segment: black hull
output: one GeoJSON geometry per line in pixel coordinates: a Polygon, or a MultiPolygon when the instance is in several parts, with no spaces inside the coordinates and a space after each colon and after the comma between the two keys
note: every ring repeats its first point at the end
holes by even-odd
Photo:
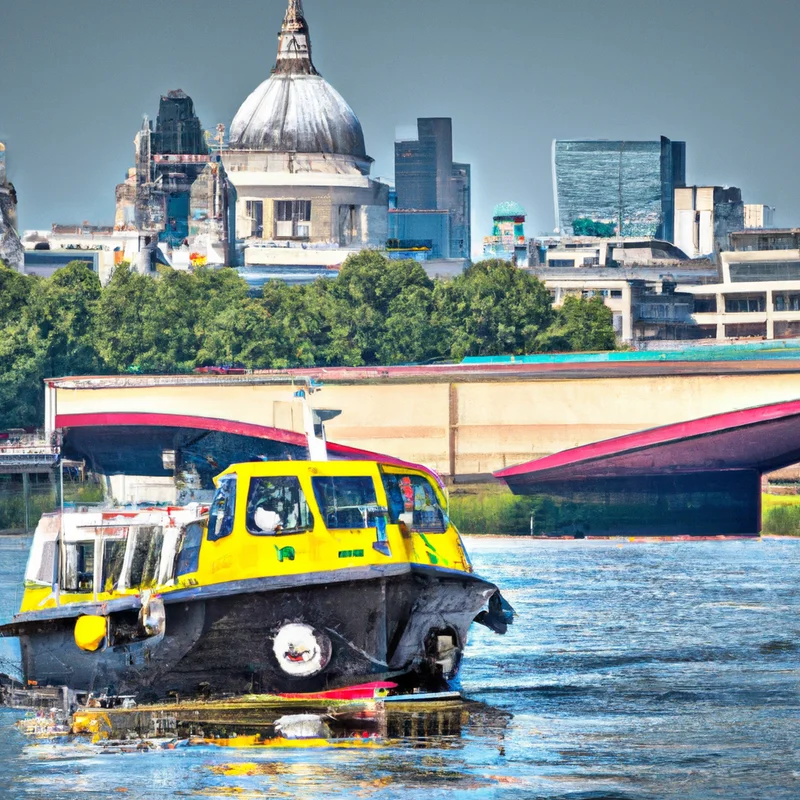
{"type": "Polygon", "coordinates": [[[199,589],[164,596],[166,621],[164,637],[88,653],[79,649],[74,640],[75,617],[17,621],[25,679],[41,685],[65,685],[74,690],[113,695],[136,695],[139,701],[185,697],[321,691],[389,678],[406,687],[437,689],[456,674],[470,624],[496,591],[496,586],[468,574],[432,568],[406,568],[398,574],[380,573],[362,578],[272,587],[254,582],[224,589],[199,589]],[[297,655],[290,635],[314,630],[305,654],[297,655]],[[454,647],[447,648],[448,636],[454,647]]]}

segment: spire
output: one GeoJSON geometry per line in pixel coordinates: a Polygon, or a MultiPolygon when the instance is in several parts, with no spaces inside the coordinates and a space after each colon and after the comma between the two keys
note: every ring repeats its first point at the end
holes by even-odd
{"type": "Polygon", "coordinates": [[[302,0],[288,0],[288,6],[279,38],[279,45],[276,65],[273,71],[277,73],[314,75],[318,74],[313,64],[311,53],[311,44],[308,24],[305,19],[303,11],[302,0]]]}

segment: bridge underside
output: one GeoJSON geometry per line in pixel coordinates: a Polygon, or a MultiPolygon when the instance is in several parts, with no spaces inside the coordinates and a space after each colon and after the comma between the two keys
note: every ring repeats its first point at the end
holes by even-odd
{"type": "Polygon", "coordinates": [[[590,535],[647,535],[738,536],[757,535],[761,529],[761,475],[800,462],[800,400],[732,412],[649,430],[576,448],[495,473],[517,494],[551,497],[562,509],[562,531],[590,535]]]}

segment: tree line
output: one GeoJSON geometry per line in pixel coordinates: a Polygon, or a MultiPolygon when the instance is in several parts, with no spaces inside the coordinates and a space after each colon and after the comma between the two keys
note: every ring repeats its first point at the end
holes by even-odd
{"type": "Polygon", "coordinates": [[[245,281],[235,270],[198,270],[191,273],[162,268],[157,279],[140,274],[125,264],[117,268],[106,286],[84,262],[72,262],[46,279],[23,275],[0,264],[0,429],[40,425],[43,417],[43,378],[133,372],[157,374],[189,372],[199,366],[237,362],[253,370],[316,366],[359,366],[460,361],[463,357],[612,349],[616,346],[611,313],[599,298],[568,297],[562,307],[554,310],[548,290],[540,280],[502,260],[479,261],[450,282],[431,281],[422,266],[412,261],[395,262],[373,251],[349,257],[337,278],[300,286],[277,281],[266,283],[260,296],[252,296],[245,281]]]}

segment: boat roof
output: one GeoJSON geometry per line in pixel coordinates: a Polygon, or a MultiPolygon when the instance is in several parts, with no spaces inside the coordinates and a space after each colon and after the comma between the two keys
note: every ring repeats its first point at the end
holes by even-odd
{"type": "Polygon", "coordinates": [[[315,476],[357,476],[372,472],[376,467],[392,472],[409,472],[428,476],[438,483],[435,473],[420,465],[404,464],[391,459],[384,461],[378,460],[314,461],[292,460],[244,462],[233,464],[217,476],[215,481],[232,474],[248,478],[257,477],[298,476],[308,475],[315,476]]]}

